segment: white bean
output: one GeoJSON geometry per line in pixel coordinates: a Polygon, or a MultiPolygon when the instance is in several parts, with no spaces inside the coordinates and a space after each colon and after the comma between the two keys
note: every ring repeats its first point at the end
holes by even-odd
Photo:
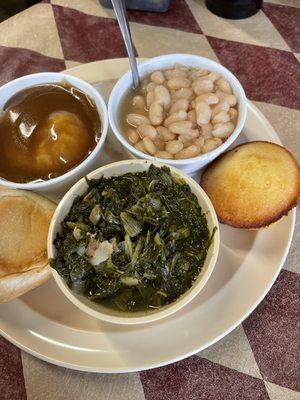
{"type": "Polygon", "coordinates": [[[191,121],[180,121],[178,122],[177,122],[170,124],[168,128],[172,133],[181,134],[189,134],[189,133],[191,130],[193,125],[191,121]]]}
{"type": "Polygon", "coordinates": [[[194,140],[198,138],[200,134],[199,130],[197,129],[192,129],[194,130],[190,130],[188,134],[178,136],[178,140],[179,140],[183,143],[185,143],[191,140],[194,140]]]}
{"type": "Polygon", "coordinates": [[[129,142],[132,144],[136,144],[140,139],[139,135],[135,129],[129,129],[127,133],[127,137],[129,142]]]}
{"type": "Polygon", "coordinates": [[[162,71],[156,71],[152,73],[150,77],[151,81],[159,85],[163,83],[165,80],[165,79],[164,75],[162,71]]]}
{"type": "Polygon", "coordinates": [[[165,159],[173,159],[173,156],[169,153],[166,151],[157,151],[159,152],[155,153],[155,157],[165,159]]]}
{"type": "Polygon", "coordinates": [[[222,111],[228,112],[230,107],[228,102],[224,100],[221,100],[217,105],[212,108],[212,118],[213,118],[219,113],[222,111]]]}
{"type": "Polygon", "coordinates": [[[176,92],[172,95],[172,99],[174,102],[180,99],[186,99],[189,101],[191,101],[193,99],[194,95],[193,89],[191,88],[181,88],[181,89],[174,91],[176,92]]]}
{"type": "Polygon", "coordinates": [[[173,78],[167,81],[167,86],[168,84],[169,89],[173,89],[177,90],[181,88],[187,88],[191,86],[191,83],[189,79],[181,77],[177,77],[179,78],[173,78]]]}
{"type": "Polygon", "coordinates": [[[196,95],[200,95],[200,94],[212,92],[213,90],[214,85],[212,81],[208,79],[203,78],[199,78],[193,82],[192,87],[196,95]]]}
{"type": "Polygon", "coordinates": [[[183,121],[187,119],[187,112],[183,110],[179,110],[178,112],[175,112],[171,114],[166,118],[164,122],[164,126],[168,127],[171,124],[178,121],[183,121]]]}
{"type": "Polygon", "coordinates": [[[144,137],[142,140],[144,146],[146,150],[149,154],[154,155],[157,151],[157,149],[155,145],[151,139],[147,137],[144,137]]]}
{"type": "Polygon", "coordinates": [[[189,71],[189,67],[183,65],[179,63],[176,63],[174,67],[176,69],[177,69],[187,72],[189,71]]]}
{"type": "Polygon", "coordinates": [[[204,144],[205,140],[202,136],[194,140],[194,144],[198,146],[199,148],[203,148],[202,147],[204,144]]]}
{"type": "Polygon", "coordinates": [[[208,138],[211,138],[212,136],[212,130],[213,128],[211,123],[207,123],[209,124],[201,125],[201,135],[204,139],[208,138]]]}
{"type": "Polygon", "coordinates": [[[147,84],[148,86],[149,81],[148,77],[143,79],[142,78],[141,85],[141,90],[144,92],[146,92],[147,84]]]}
{"type": "Polygon", "coordinates": [[[173,140],[176,136],[175,134],[169,131],[169,129],[163,126],[157,126],[156,129],[158,133],[159,138],[164,141],[166,141],[173,140]]]}
{"type": "Polygon", "coordinates": [[[235,95],[226,93],[222,91],[218,90],[217,89],[216,93],[220,100],[223,100],[229,103],[230,107],[234,107],[237,103],[237,99],[235,95]]]}
{"type": "Polygon", "coordinates": [[[156,130],[152,125],[147,124],[143,124],[139,126],[138,125],[137,131],[139,135],[141,138],[148,137],[153,140],[154,139],[155,139],[157,135],[157,131],[156,130]]]}
{"type": "Polygon", "coordinates": [[[178,139],[183,145],[183,147],[187,147],[186,144],[187,143],[189,143],[193,141],[194,140],[196,139],[194,138],[192,138],[188,135],[178,135],[178,139]]]}
{"type": "Polygon", "coordinates": [[[228,81],[218,73],[202,69],[177,65],[166,71],[157,70],[148,75],[142,82],[144,89],[144,96],[137,95],[132,98],[132,107],[136,109],[137,113],[131,113],[127,115],[127,123],[137,129],[129,129],[126,134],[128,141],[141,151],[164,159],[180,159],[189,158],[212,150],[220,145],[234,130],[238,116],[238,112],[236,108],[237,100],[228,81]],[[149,110],[147,116],[143,115],[145,110],[149,110]]]}
{"type": "Polygon", "coordinates": [[[140,141],[137,143],[136,143],[134,147],[138,150],[144,153],[147,153],[147,151],[144,145],[142,140],[140,141]]]}
{"type": "Polygon", "coordinates": [[[149,82],[151,83],[148,83],[146,87],[146,91],[149,92],[154,91],[154,90],[157,85],[157,84],[153,82],[149,82]]]}
{"type": "Polygon", "coordinates": [[[148,92],[146,97],[146,101],[147,107],[148,109],[154,101],[154,91],[150,91],[152,92],[148,92]]]}
{"type": "Polygon", "coordinates": [[[189,107],[189,103],[187,99],[182,98],[174,102],[169,111],[170,115],[171,114],[178,111],[182,110],[187,111],[188,107],[189,107]]]}
{"type": "Polygon", "coordinates": [[[228,94],[225,98],[224,100],[228,102],[231,107],[232,107],[236,106],[237,102],[237,100],[236,96],[232,94],[228,94]]]}
{"type": "Polygon", "coordinates": [[[189,77],[191,80],[195,80],[199,78],[200,77],[204,76],[208,74],[208,70],[204,69],[200,69],[202,68],[198,69],[191,73],[189,77]]]}
{"type": "Polygon", "coordinates": [[[190,110],[187,114],[188,121],[189,119],[193,124],[192,128],[193,126],[193,128],[196,127],[197,123],[196,117],[196,113],[195,109],[190,110]]]}
{"type": "Polygon", "coordinates": [[[174,141],[169,141],[166,145],[166,151],[173,155],[177,153],[183,149],[183,143],[181,141],[177,140],[172,140],[174,141]]]}
{"type": "Polygon", "coordinates": [[[183,143],[183,148],[186,148],[194,144],[195,139],[193,139],[189,140],[181,143],[183,143]]]}
{"type": "Polygon", "coordinates": [[[149,116],[150,120],[153,125],[161,125],[162,121],[163,123],[164,113],[163,107],[161,104],[156,101],[154,101],[151,105],[149,109],[149,116]]]}
{"type": "Polygon", "coordinates": [[[232,90],[230,85],[228,81],[225,78],[221,77],[215,83],[218,89],[225,93],[232,94],[232,90]]]}
{"type": "Polygon", "coordinates": [[[155,87],[154,92],[155,102],[159,103],[161,105],[166,109],[168,109],[171,103],[171,98],[169,90],[164,86],[163,85],[159,85],[155,87]]]}
{"type": "Polygon", "coordinates": [[[200,102],[198,101],[203,101],[210,105],[213,105],[218,103],[219,101],[219,99],[217,95],[213,93],[205,93],[200,95],[195,98],[195,103],[200,102]]]}
{"type": "Polygon", "coordinates": [[[175,155],[175,159],[183,159],[195,157],[201,154],[201,151],[199,147],[193,144],[183,149],[175,155]]]}
{"type": "Polygon", "coordinates": [[[235,127],[233,123],[231,122],[226,122],[224,123],[218,123],[213,127],[212,134],[215,137],[224,139],[229,137],[234,130],[235,127]]]}
{"type": "Polygon", "coordinates": [[[229,115],[231,120],[235,125],[237,121],[237,118],[238,114],[236,109],[234,108],[230,108],[229,111],[229,115]]]}
{"type": "Polygon", "coordinates": [[[205,76],[205,78],[211,80],[213,82],[215,82],[220,76],[221,75],[215,72],[210,72],[209,74],[205,76]]]}
{"type": "Polygon", "coordinates": [[[206,153],[211,151],[218,147],[222,144],[222,140],[218,138],[207,138],[209,139],[205,139],[205,142],[201,149],[203,153],[206,153]]]}
{"type": "Polygon", "coordinates": [[[134,96],[132,100],[132,104],[134,108],[140,109],[144,109],[145,107],[145,100],[142,96],[138,95],[136,96],[134,96]]]}
{"type": "Polygon", "coordinates": [[[136,127],[142,124],[150,124],[150,123],[149,119],[145,116],[140,114],[131,113],[127,115],[127,122],[128,124],[133,126],[136,127]]]}
{"type": "Polygon", "coordinates": [[[165,145],[166,143],[158,137],[156,137],[153,141],[153,142],[159,151],[161,151],[165,150],[165,145]]]}
{"type": "Polygon", "coordinates": [[[180,77],[184,77],[185,78],[187,74],[186,71],[184,71],[180,69],[171,69],[164,72],[167,80],[180,77]]]}
{"type": "Polygon", "coordinates": [[[198,101],[200,102],[197,102],[195,107],[197,124],[200,125],[205,124],[209,124],[212,112],[212,111],[210,107],[207,103],[203,101],[198,101]]]}
{"type": "Polygon", "coordinates": [[[230,121],[230,117],[228,113],[225,111],[221,111],[221,112],[214,116],[214,117],[211,122],[213,123],[211,124],[223,123],[228,122],[230,121]]]}

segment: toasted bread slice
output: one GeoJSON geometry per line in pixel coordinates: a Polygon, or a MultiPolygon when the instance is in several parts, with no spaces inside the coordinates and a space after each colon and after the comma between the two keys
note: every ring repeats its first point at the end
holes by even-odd
{"type": "Polygon", "coordinates": [[[1,188],[0,193],[0,302],[7,301],[20,295],[43,282],[51,275],[47,257],[47,237],[49,225],[56,206],[53,202],[39,195],[29,191],[6,189],[1,188]]]}
{"type": "Polygon", "coordinates": [[[240,145],[220,156],[206,168],[201,179],[201,185],[211,199],[220,222],[236,227],[254,229],[267,226],[279,219],[295,206],[300,192],[300,171],[298,163],[288,150],[276,144],[262,141],[257,141],[240,145]]]}

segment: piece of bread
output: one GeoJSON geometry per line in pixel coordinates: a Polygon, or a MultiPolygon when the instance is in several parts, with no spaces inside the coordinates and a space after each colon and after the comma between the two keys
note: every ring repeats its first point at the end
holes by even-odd
{"type": "Polygon", "coordinates": [[[208,195],[215,209],[220,222],[239,228],[257,229],[268,225],[278,220],[296,205],[300,190],[300,171],[298,163],[288,150],[276,144],[262,141],[256,141],[240,145],[220,156],[206,168],[202,176],[200,184],[208,195]]]}
{"type": "Polygon", "coordinates": [[[47,238],[49,225],[56,206],[56,204],[42,196],[29,191],[1,188],[0,193],[0,303],[7,301],[19,296],[42,283],[49,278],[51,274],[47,256],[47,238]]]}

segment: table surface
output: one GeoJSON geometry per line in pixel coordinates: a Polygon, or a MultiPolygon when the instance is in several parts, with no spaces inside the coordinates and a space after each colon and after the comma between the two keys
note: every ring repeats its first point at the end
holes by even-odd
{"type": "MultiPolygon", "coordinates": [[[[75,399],[102,400],[215,400],[248,399],[295,400],[300,398],[300,277],[299,254],[300,244],[299,223],[298,219],[291,249],[283,269],[275,284],[265,299],[246,321],[221,341],[206,350],[180,362],[164,367],[139,373],[108,375],[78,372],[48,364],[21,351],[0,337],[0,398],[4,400],[71,400],[75,399]]],[[[170,10],[164,14],[130,11],[129,16],[134,46],[139,57],[150,57],[162,54],[183,52],[201,55],[220,62],[232,71],[242,83],[248,96],[269,120],[285,145],[300,159],[300,0],[269,0],[258,14],[245,20],[235,21],[218,18],[207,10],[203,0],[171,0],[170,10]]],[[[112,11],[101,7],[97,0],[45,0],[0,24],[0,84],[26,74],[43,71],[58,71],[92,61],[126,56],[121,36],[112,11]]]]}

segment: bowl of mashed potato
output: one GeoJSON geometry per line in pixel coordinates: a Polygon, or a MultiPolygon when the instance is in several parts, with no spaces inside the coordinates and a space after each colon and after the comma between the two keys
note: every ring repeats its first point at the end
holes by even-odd
{"type": "Polygon", "coordinates": [[[12,188],[48,191],[57,191],[64,190],[71,186],[74,182],[99,165],[100,155],[106,138],[108,127],[108,119],[106,105],[101,95],[88,83],[80,79],[62,73],[38,73],[19,78],[8,83],[0,88],[0,184],[12,188]]]}

